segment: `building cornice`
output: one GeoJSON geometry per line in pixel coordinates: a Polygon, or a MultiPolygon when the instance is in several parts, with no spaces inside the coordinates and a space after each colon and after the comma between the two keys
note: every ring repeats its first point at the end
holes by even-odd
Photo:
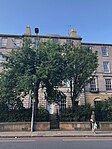
{"type": "Polygon", "coordinates": [[[93,46],[97,45],[95,46],[112,46],[112,44],[108,44],[100,43],[81,43],[81,45],[86,45],[93,46]]]}
{"type": "Polygon", "coordinates": [[[53,39],[51,38],[55,39],[53,38],[58,39],[68,39],[77,40],[81,40],[83,39],[79,36],[74,37],[64,36],[59,36],[51,35],[53,36],[49,35],[44,36],[46,35],[20,35],[8,34],[0,34],[0,37],[6,37],[19,38],[29,37],[33,38],[31,37],[36,38],[38,36],[38,38],[46,38],[53,39]]]}

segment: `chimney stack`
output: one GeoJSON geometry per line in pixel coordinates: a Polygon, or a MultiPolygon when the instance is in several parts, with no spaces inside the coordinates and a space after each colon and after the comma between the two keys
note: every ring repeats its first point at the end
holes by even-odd
{"type": "Polygon", "coordinates": [[[31,35],[31,30],[29,24],[27,27],[26,25],[26,30],[25,35],[31,35]]]}
{"type": "Polygon", "coordinates": [[[77,35],[77,31],[75,29],[71,29],[70,33],[70,37],[76,37],[77,35]]]}

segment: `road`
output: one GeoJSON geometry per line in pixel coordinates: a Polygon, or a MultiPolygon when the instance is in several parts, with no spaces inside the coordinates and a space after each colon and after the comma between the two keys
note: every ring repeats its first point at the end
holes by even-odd
{"type": "Polygon", "coordinates": [[[85,137],[83,138],[65,137],[40,137],[36,138],[22,138],[4,139],[0,139],[0,149],[111,149],[112,147],[112,138],[89,138],[85,137]]]}

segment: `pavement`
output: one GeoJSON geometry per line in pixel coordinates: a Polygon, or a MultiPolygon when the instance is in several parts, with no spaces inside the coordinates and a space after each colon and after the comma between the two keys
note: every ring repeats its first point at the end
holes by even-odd
{"type": "Polygon", "coordinates": [[[49,131],[40,131],[28,132],[24,131],[20,132],[21,131],[17,132],[0,132],[0,138],[18,138],[33,137],[112,137],[112,131],[96,131],[96,133],[94,134],[90,131],[63,131],[55,130],[51,130],[49,131]]]}

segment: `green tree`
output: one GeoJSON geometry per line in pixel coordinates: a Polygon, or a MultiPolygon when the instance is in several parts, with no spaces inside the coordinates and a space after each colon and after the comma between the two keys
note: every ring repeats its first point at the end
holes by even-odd
{"type": "Polygon", "coordinates": [[[109,98],[99,102],[95,104],[95,108],[96,120],[99,121],[112,121],[112,97],[109,97],[109,98]]]}
{"type": "Polygon", "coordinates": [[[69,79],[70,83],[71,96],[72,104],[73,111],[75,108],[75,103],[76,99],[80,94],[82,91],[82,90],[89,81],[90,76],[91,76],[96,69],[98,65],[98,60],[96,54],[97,53],[93,53],[89,52],[87,48],[79,47],[79,48],[74,45],[71,42],[69,45],[65,45],[65,52],[64,57],[65,55],[66,67],[65,71],[66,73],[66,78],[67,82],[69,79]]]}
{"type": "Polygon", "coordinates": [[[65,96],[62,92],[58,90],[58,86],[61,86],[63,80],[70,80],[71,95],[72,105],[74,110],[75,105],[75,101],[78,96],[81,92],[85,85],[88,81],[94,70],[96,69],[97,65],[97,57],[95,53],[91,53],[86,50],[88,49],[82,48],[78,48],[74,45],[72,43],[68,45],[67,44],[63,45],[60,45],[49,41],[47,42],[38,42],[37,48],[36,49],[31,45],[33,45],[30,39],[24,39],[22,47],[16,50],[14,50],[6,56],[6,61],[3,65],[4,69],[0,77],[0,81],[1,83],[0,88],[0,92],[2,96],[0,98],[1,101],[8,101],[8,104],[15,105],[17,101],[20,101],[21,93],[24,92],[24,94],[28,94],[29,90],[30,91],[34,92],[35,103],[35,107],[38,107],[38,93],[40,86],[46,88],[46,98],[49,102],[53,102],[53,101],[58,103],[61,99],[61,98],[65,98],[65,96]]]}
{"type": "Polygon", "coordinates": [[[20,101],[20,96],[18,96],[18,94],[16,92],[16,85],[17,79],[16,81],[15,74],[13,73],[3,73],[0,77],[0,104],[2,105],[4,104],[8,106],[9,108],[14,109],[21,109],[23,106],[21,99],[20,101]]]}
{"type": "Polygon", "coordinates": [[[40,43],[38,46],[38,52],[40,64],[39,69],[37,71],[40,77],[42,87],[46,87],[46,98],[48,101],[49,102],[57,102],[57,103],[63,98],[63,94],[62,92],[58,90],[58,87],[62,85],[62,80],[63,82],[64,78],[65,62],[62,54],[63,50],[64,50],[62,45],[57,44],[49,41],[50,42],[40,43]]]}
{"type": "Polygon", "coordinates": [[[36,107],[37,109],[39,100],[38,99],[38,93],[40,86],[42,87],[46,87],[46,98],[49,102],[53,102],[54,101],[58,102],[59,98],[62,94],[58,89],[58,86],[61,85],[63,78],[65,65],[62,53],[63,47],[63,46],[54,43],[49,41],[44,43],[42,42],[38,42],[37,49],[31,46],[33,45],[30,39],[24,39],[22,47],[11,52],[6,56],[6,61],[7,62],[3,63],[3,68],[4,68],[0,78],[1,83],[0,88],[0,93],[1,91],[2,95],[0,98],[1,101],[6,100],[7,103],[7,100],[9,105],[10,101],[12,103],[18,99],[18,101],[20,101],[21,93],[24,92],[24,94],[28,94],[29,91],[32,91],[34,93],[35,103],[35,109],[36,107]],[[52,91],[51,93],[48,91],[52,91]]]}

